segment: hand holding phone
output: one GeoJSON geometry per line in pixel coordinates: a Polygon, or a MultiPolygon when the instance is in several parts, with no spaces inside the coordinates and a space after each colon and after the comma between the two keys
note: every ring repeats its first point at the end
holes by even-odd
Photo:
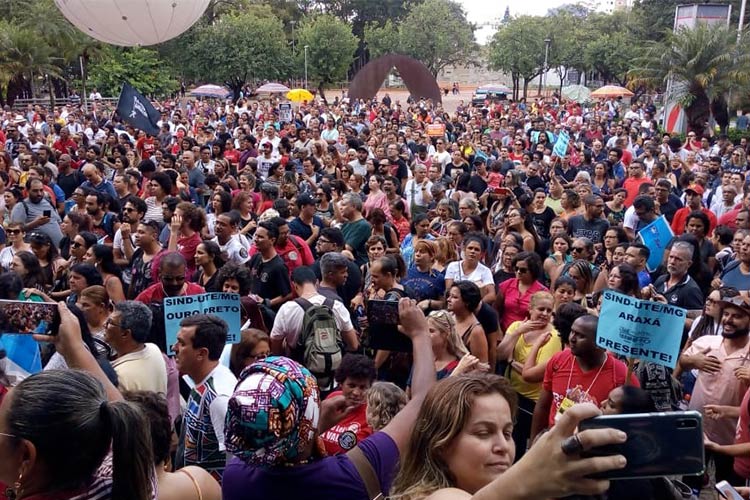
{"type": "Polygon", "coordinates": [[[726,481],[722,481],[715,484],[715,488],[722,498],[729,500],[745,500],[745,498],[733,487],[726,481]]]}

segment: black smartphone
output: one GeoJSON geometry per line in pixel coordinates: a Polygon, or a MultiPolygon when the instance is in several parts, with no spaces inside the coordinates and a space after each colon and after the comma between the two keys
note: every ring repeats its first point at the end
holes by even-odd
{"type": "Polygon", "coordinates": [[[59,327],[60,321],[58,306],[56,303],[0,300],[0,334],[31,334],[35,333],[52,334],[56,334],[59,327]]]}
{"type": "Polygon", "coordinates": [[[595,478],[622,479],[656,477],[678,475],[698,475],[704,472],[704,455],[702,415],[694,411],[664,413],[648,413],[617,415],[606,415],[584,420],[579,425],[579,432],[589,429],[612,428],[619,429],[627,434],[628,438],[625,443],[594,448],[582,453],[583,457],[604,456],[620,454],[627,458],[626,468],[591,475],[595,478]]]}
{"type": "Polygon", "coordinates": [[[397,301],[372,299],[367,301],[368,334],[370,347],[374,349],[378,349],[402,352],[412,352],[412,344],[410,338],[398,330],[399,316],[397,301]]]}
{"type": "Polygon", "coordinates": [[[44,210],[43,212],[43,216],[46,217],[51,217],[51,210],[44,210]]]}
{"type": "Polygon", "coordinates": [[[745,500],[739,492],[732,487],[732,485],[725,481],[720,481],[714,485],[714,486],[721,496],[721,498],[725,498],[728,500],[745,500]]]}
{"type": "Polygon", "coordinates": [[[722,498],[729,500],[744,500],[740,493],[726,481],[722,481],[716,484],[715,483],[715,488],[722,498]]]}

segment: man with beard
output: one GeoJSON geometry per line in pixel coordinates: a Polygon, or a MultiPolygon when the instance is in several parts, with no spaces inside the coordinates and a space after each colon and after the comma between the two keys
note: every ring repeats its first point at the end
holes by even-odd
{"type": "Polygon", "coordinates": [[[50,238],[55,246],[59,246],[60,241],[63,236],[60,227],[61,219],[56,209],[45,197],[44,184],[42,180],[37,178],[32,178],[27,181],[25,186],[29,196],[24,200],[16,204],[11,213],[10,221],[23,224],[25,233],[28,233],[34,230],[47,234],[50,238]]]}
{"type": "Polygon", "coordinates": [[[136,248],[134,236],[137,231],[138,225],[145,215],[147,208],[145,202],[140,198],[131,195],[125,200],[122,216],[122,223],[115,234],[113,242],[113,251],[115,263],[123,267],[123,274],[122,276],[124,285],[129,286],[131,282],[131,278],[130,269],[127,267],[132,258],[136,248]]]}
{"type": "Polygon", "coordinates": [[[676,241],[669,252],[667,263],[667,273],[659,277],[652,286],[646,287],[642,290],[643,299],[654,300],[656,296],[662,296],[669,305],[691,310],[703,309],[704,305],[703,294],[698,284],[687,272],[692,264],[694,248],[692,244],[682,241],[676,241]]]}
{"type": "MultiPolygon", "coordinates": [[[[683,370],[698,370],[697,380],[690,400],[689,409],[704,412],[709,416],[714,415],[719,408],[728,406],[735,407],[739,406],[750,382],[750,367],[746,366],[750,350],[749,334],[750,330],[750,298],[738,296],[721,301],[722,310],[721,321],[722,331],[721,335],[709,335],[698,338],[681,355],[679,362],[683,370]]],[[[710,442],[719,445],[729,445],[734,443],[737,419],[729,417],[715,419],[709,418],[704,419],[703,432],[710,442]]],[[[739,484],[744,481],[733,471],[733,457],[710,452],[707,448],[706,464],[713,459],[716,469],[716,481],[726,480],[733,484],[739,484]]]]}
{"type": "Polygon", "coordinates": [[[106,195],[101,192],[95,191],[86,196],[85,204],[87,213],[92,220],[92,231],[100,240],[106,239],[110,242],[114,242],[114,236],[120,225],[117,221],[114,213],[107,211],[108,200],[106,195]]]}

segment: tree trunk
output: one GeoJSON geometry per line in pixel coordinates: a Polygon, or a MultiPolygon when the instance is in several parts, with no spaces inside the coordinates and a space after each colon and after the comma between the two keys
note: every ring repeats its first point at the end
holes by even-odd
{"type": "Polygon", "coordinates": [[[709,130],[710,108],[710,104],[707,94],[701,89],[691,89],[691,93],[696,97],[690,105],[685,110],[688,127],[688,131],[694,131],[701,134],[706,134],[709,130]]]}
{"type": "Polygon", "coordinates": [[[527,98],[527,96],[529,81],[527,78],[524,78],[523,93],[523,98],[527,98]]]}
{"type": "Polygon", "coordinates": [[[318,88],[318,93],[323,100],[323,101],[327,106],[328,104],[328,102],[326,97],[325,94],[323,86],[323,82],[322,82],[318,85],[317,90],[318,88]]]}
{"type": "Polygon", "coordinates": [[[722,134],[726,134],[728,129],[730,119],[728,109],[728,105],[725,98],[722,96],[712,101],[710,106],[711,112],[719,127],[722,134]]]}

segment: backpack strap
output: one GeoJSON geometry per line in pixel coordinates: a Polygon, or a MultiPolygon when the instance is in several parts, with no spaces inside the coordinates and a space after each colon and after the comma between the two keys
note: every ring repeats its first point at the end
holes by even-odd
{"type": "Polygon", "coordinates": [[[375,471],[371,464],[358,445],[350,450],[346,454],[355,467],[366,487],[369,500],[380,500],[386,498],[383,494],[375,471]]]}
{"type": "Polygon", "coordinates": [[[328,308],[332,313],[335,302],[334,300],[327,297],[326,297],[322,305],[323,305],[328,308]]]}
{"type": "Polygon", "coordinates": [[[294,298],[294,302],[298,304],[302,308],[304,312],[307,312],[313,305],[310,301],[302,297],[299,297],[295,299],[294,298]]]}

